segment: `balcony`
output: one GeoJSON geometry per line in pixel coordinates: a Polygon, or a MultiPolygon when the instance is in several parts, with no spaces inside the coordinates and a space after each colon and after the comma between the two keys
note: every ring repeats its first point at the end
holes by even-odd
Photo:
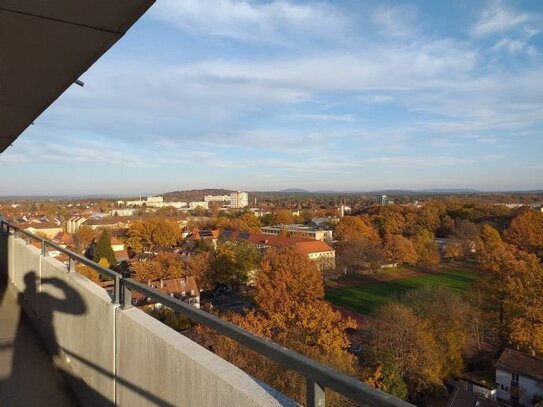
{"type": "MultiPolygon", "coordinates": [[[[3,280],[0,293],[1,314],[12,328],[12,341],[0,341],[0,351],[12,357],[12,368],[0,372],[0,382],[9,383],[23,366],[34,371],[47,372],[40,385],[57,405],[69,405],[74,402],[69,393],[47,389],[47,385],[57,387],[65,379],[81,405],[162,406],[263,406],[296,405],[291,400],[204,348],[131,305],[131,290],[137,291],[277,362],[304,375],[307,380],[307,406],[325,406],[324,389],[329,388],[363,405],[388,406],[405,406],[409,404],[265,339],[256,336],[209,313],[202,311],[129,278],[125,278],[53,243],[23,231],[2,221],[0,235],[0,275],[3,280]],[[115,289],[112,295],[73,270],[76,261],[84,263],[115,282],[115,289]],[[50,354],[50,359],[41,355],[33,338],[28,341],[28,328],[18,312],[23,312],[50,354]],[[68,266],[47,255],[48,249],[63,251],[70,259],[68,266]],[[63,378],[56,378],[49,362],[62,374],[63,378]],[[41,244],[41,250],[29,243],[38,240],[41,244]]],[[[20,378],[16,387],[0,386],[0,401],[6,398],[30,400],[26,405],[43,404],[43,399],[32,402],[35,374],[20,378]],[[7,396],[1,392],[8,388],[7,396]]]]}

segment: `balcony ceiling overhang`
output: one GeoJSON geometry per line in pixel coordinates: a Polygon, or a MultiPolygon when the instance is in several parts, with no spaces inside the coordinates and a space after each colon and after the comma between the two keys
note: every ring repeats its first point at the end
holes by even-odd
{"type": "Polygon", "coordinates": [[[0,0],[0,153],[4,151],[27,127],[121,37],[142,15],[154,2],[154,0],[0,0]]]}

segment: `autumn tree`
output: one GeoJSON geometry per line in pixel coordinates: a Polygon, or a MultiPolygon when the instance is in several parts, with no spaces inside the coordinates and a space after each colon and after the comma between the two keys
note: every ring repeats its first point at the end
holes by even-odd
{"type": "Polygon", "coordinates": [[[96,233],[91,227],[87,226],[81,226],[73,235],[74,244],[74,248],[76,252],[81,252],[90,245],[93,240],[97,237],[96,233]]]}
{"type": "MultiPolygon", "coordinates": [[[[291,249],[270,249],[262,261],[259,273],[257,277],[255,299],[257,307],[245,315],[231,314],[228,317],[231,321],[258,335],[266,337],[282,345],[348,373],[354,373],[354,358],[347,351],[349,343],[345,330],[354,326],[351,320],[343,320],[339,312],[333,310],[324,299],[324,288],[321,276],[316,266],[306,257],[297,253],[291,249]]],[[[305,378],[283,368],[264,357],[246,349],[229,339],[212,336],[213,349],[220,355],[256,377],[301,402],[305,399],[305,378]]]]}
{"type": "Polygon", "coordinates": [[[181,230],[178,224],[174,221],[163,220],[156,223],[156,224],[151,234],[151,241],[155,244],[163,246],[175,246],[181,238],[181,230]]]}
{"type": "Polygon", "coordinates": [[[156,226],[156,221],[150,220],[145,221],[138,221],[133,223],[128,230],[127,233],[128,236],[127,243],[133,250],[140,252],[146,249],[150,249],[153,243],[152,238],[152,234],[156,226]]]}
{"type": "Polygon", "coordinates": [[[214,281],[213,280],[211,265],[211,256],[209,252],[201,252],[192,256],[185,261],[184,267],[188,276],[194,276],[200,288],[205,289],[209,289],[213,288],[214,281]]]}
{"type": "Polygon", "coordinates": [[[346,273],[356,272],[368,269],[374,271],[378,270],[386,261],[386,256],[379,244],[370,240],[362,238],[357,238],[351,240],[339,242],[337,250],[337,267],[341,270],[346,273]]]}
{"type": "MultiPolygon", "coordinates": [[[[433,394],[437,389],[442,388],[442,366],[440,358],[438,345],[429,330],[426,322],[416,316],[412,310],[404,305],[391,302],[379,309],[371,326],[371,336],[366,348],[367,362],[367,377],[375,379],[377,369],[394,372],[400,377],[407,387],[407,392],[411,401],[418,402],[425,396],[433,394]]],[[[392,389],[383,383],[381,389],[386,391],[392,389]]],[[[396,380],[394,385],[401,388],[401,383],[396,380]]]]}
{"type": "Polygon", "coordinates": [[[179,226],[175,221],[165,220],[153,220],[140,221],[134,222],[127,231],[128,238],[127,243],[132,249],[139,252],[150,249],[154,245],[171,246],[175,246],[181,238],[181,230],[179,226]]]}
{"type": "Polygon", "coordinates": [[[379,235],[373,226],[364,218],[357,216],[345,216],[337,223],[335,230],[335,236],[340,240],[348,240],[364,238],[371,241],[378,242],[379,240],[379,235]]]}
{"type": "Polygon", "coordinates": [[[443,257],[448,260],[450,261],[454,261],[462,257],[464,253],[462,246],[460,242],[456,240],[452,240],[445,244],[445,245],[443,249],[443,257]]]}
{"type": "Polygon", "coordinates": [[[294,223],[294,219],[291,211],[285,210],[280,210],[274,213],[273,214],[273,222],[275,225],[290,224],[294,223]]]}
{"type": "Polygon", "coordinates": [[[543,295],[543,268],[539,260],[534,254],[525,252],[512,245],[502,241],[498,232],[488,225],[484,225],[481,231],[481,238],[482,244],[478,257],[482,266],[492,273],[483,275],[476,281],[475,288],[485,299],[482,308],[493,322],[498,340],[498,344],[501,348],[505,347],[508,343],[533,353],[543,353],[543,295]]]}
{"type": "Polygon", "coordinates": [[[504,235],[506,241],[517,246],[523,250],[537,254],[543,251],[543,213],[532,210],[526,210],[522,212],[512,220],[510,226],[505,230],[504,235]]]}
{"type": "Polygon", "coordinates": [[[143,283],[148,283],[157,279],[157,277],[160,273],[159,267],[158,263],[154,262],[151,259],[146,261],[140,261],[132,263],[131,267],[132,271],[132,277],[136,280],[143,283]]]}
{"type": "Polygon", "coordinates": [[[424,264],[430,265],[434,265],[438,264],[440,259],[439,252],[438,248],[434,240],[433,234],[429,231],[425,229],[421,229],[412,239],[416,251],[419,257],[419,261],[424,264]]]}
{"type": "Polygon", "coordinates": [[[162,279],[180,278],[187,274],[185,270],[185,265],[181,258],[177,253],[167,252],[157,254],[153,259],[145,261],[135,262],[132,265],[133,276],[137,281],[148,283],[146,282],[162,279]]]}
{"type": "Polygon", "coordinates": [[[466,257],[471,255],[472,252],[480,238],[480,231],[478,226],[471,222],[467,220],[458,220],[455,222],[455,226],[452,232],[452,238],[457,241],[460,246],[462,252],[462,256],[466,257]]]}
{"type": "Polygon", "coordinates": [[[419,257],[412,241],[400,235],[387,234],[384,239],[384,248],[387,259],[391,262],[401,264],[414,265],[419,261],[419,257]]]}
{"type": "Polygon", "coordinates": [[[95,283],[98,284],[100,283],[100,274],[91,268],[83,264],[77,262],[76,267],[76,271],[90,280],[95,283]]]}
{"type": "Polygon", "coordinates": [[[380,236],[384,239],[388,235],[393,235],[402,234],[405,228],[405,219],[403,215],[395,210],[385,207],[386,208],[379,216],[374,219],[374,223],[379,231],[380,236]]]}
{"type": "Polygon", "coordinates": [[[439,356],[442,360],[443,376],[450,377],[460,374],[463,370],[463,356],[467,350],[470,340],[470,334],[467,328],[468,320],[470,314],[469,305],[464,302],[462,298],[443,287],[424,286],[406,293],[404,302],[413,312],[419,318],[427,324],[428,330],[435,340],[439,350],[439,356]]]}
{"type": "Polygon", "coordinates": [[[102,259],[106,259],[110,267],[116,265],[116,261],[115,254],[111,246],[111,239],[109,234],[107,230],[103,230],[102,234],[101,234],[95,249],[94,254],[93,260],[98,263],[102,259]]]}
{"type": "Polygon", "coordinates": [[[440,209],[435,202],[429,202],[424,205],[418,213],[418,217],[417,222],[420,226],[422,228],[434,233],[440,225],[441,221],[440,214],[440,209]]]}

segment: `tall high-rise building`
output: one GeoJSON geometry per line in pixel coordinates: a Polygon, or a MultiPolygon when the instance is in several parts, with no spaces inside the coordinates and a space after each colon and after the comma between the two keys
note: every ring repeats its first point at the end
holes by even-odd
{"type": "Polygon", "coordinates": [[[248,193],[246,192],[237,191],[230,194],[230,202],[231,202],[230,206],[233,208],[243,208],[247,206],[248,206],[249,202],[248,197],[248,193]]]}

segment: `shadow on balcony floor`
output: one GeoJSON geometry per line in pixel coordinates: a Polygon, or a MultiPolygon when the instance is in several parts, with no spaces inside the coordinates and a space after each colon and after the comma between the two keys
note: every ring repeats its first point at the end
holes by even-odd
{"type": "Polygon", "coordinates": [[[6,290],[5,285],[0,285],[0,407],[37,406],[77,406],[78,404],[69,387],[58,371],[53,368],[49,354],[41,344],[38,336],[22,312],[17,299],[10,290],[6,290]],[[17,355],[14,354],[17,348],[17,355]]]}

